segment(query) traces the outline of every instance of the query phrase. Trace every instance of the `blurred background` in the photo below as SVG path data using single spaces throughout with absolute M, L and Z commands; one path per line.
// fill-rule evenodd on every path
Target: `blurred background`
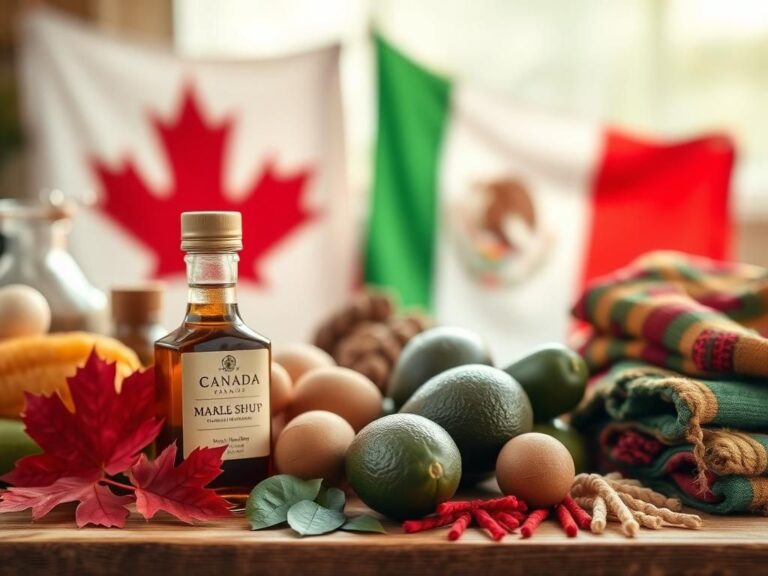
M 764 96 L 768 91 L 768 4 L 759 0 L 574 0 L 567 2 L 552 0 L 423 0 L 415 3 L 404 0 L 327 0 L 321 3 L 310 0 L 48 0 L 50 4 L 105 29 L 156 42 L 170 42 L 182 53 L 194 56 L 274 56 L 339 41 L 342 45 L 342 77 L 350 187 L 362 195 L 370 184 L 373 135 L 375 131 L 373 65 L 369 32 L 375 27 L 412 56 L 433 68 L 503 92 L 519 101 L 552 110 L 597 119 L 655 135 L 679 137 L 714 129 L 728 132 L 737 143 L 738 159 L 732 193 L 736 230 L 736 255 L 743 260 L 768 265 L 768 254 L 762 249 L 768 240 L 768 116 L 764 112 Z M 18 0 L 0 1 L 0 196 L 24 194 L 23 141 L 17 120 L 14 66 L 14 21 L 25 2 Z
M 271 228 L 250 222 L 251 239 L 240 266 L 245 311 L 276 339 L 309 339 L 322 318 L 345 302 L 360 281 L 393 289 L 402 303 L 429 311 L 440 322 L 474 327 L 510 357 L 534 343 L 566 338 L 569 309 L 587 281 L 625 264 L 648 250 L 674 249 L 768 266 L 768 119 L 762 104 L 768 89 L 768 4 L 757 0 L 515 0 L 323 0 L 0 0 L 0 198 L 38 198 L 42 189 L 59 188 L 82 203 L 72 229 L 70 254 L 51 255 L 64 241 L 15 230 L 12 204 L 0 205 L 2 233 L 15 239 L 0 266 L 0 284 L 25 283 L 40 289 L 55 311 L 106 307 L 106 296 L 116 285 L 162 279 L 167 304 L 160 320 L 168 327 L 177 324 L 186 296 L 176 214 L 192 208 L 238 209 L 254 219 L 270 213 Z M 485 178 L 479 194 L 510 204 L 495 230 L 489 205 L 478 208 L 477 177 Z M 34 252 L 45 262 L 34 273 L 18 263 Z M 24 28 L 22 15 L 41 7 L 53 9 Z M 135 305 L 146 308 L 157 297 L 144 294 Z M 385 87 L 383 65 L 393 67 Z M 54 330 L 80 326 L 53 322 Z M 312 312 L 295 312 L 296 301 Z

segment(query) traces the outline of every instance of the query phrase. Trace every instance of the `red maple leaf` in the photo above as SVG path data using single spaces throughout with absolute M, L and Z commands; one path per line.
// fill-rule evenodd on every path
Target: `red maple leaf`
M 0 511 L 5 512 L 21 511 L 31 507 L 33 519 L 40 519 L 60 504 L 76 501 L 80 502 L 76 509 L 76 520 L 78 527 L 93 524 L 108 527 L 123 527 L 130 511 L 125 507 L 133 501 L 133 496 L 117 496 L 107 487 L 97 483 L 97 478 L 63 477 L 49 486 L 39 487 L 11 487 L 3 496 L 0 506 Z
M 241 253 L 241 278 L 260 282 L 258 266 L 268 251 L 314 215 L 302 207 L 302 195 L 311 171 L 305 168 L 288 175 L 279 175 L 270 161 L 264 163 L 259 176 L 240 199 L 232 199 L 224 192 L 223 177 L 226 157 L 225 152 L 232 126 L 231 117 L 215 125 L 204 118 L 194 91 L 188 87 L 184 92 L 179 115 L 175 120 L 167 121 L 151 115 L 150 120 L 158 136 L 171 172 L 171 189 L 161 193 L 154 193 L 138 171 L 132 158 L 126 157 L 118 168 L 112 168 L 96 158 L 90 161 L 104 192 L 104 211 L 156 255 L 155 277 L 164 277 L 185 273 L 184 263 L 179 254 L 180 230 L 180 212 L 199 210 L 232 210 L 243 212 L 244 247 Z
M 159 511 L 165 511 L 188 523 L 193 521 L 219 517 L 225 517 L 231 514 L 228 504 L 211 490 L 204 487 L 221 473 L 221 457 L 227 446 L 212 448 L 196 448 L 177 468 L 173 467 L 176 456 L 176 445 L 172 444 L 152 463 L 143 454 L 137 463 L 131 467 L 130 476 L 136 488 L 136 509 L 149 520 Z
M 78 369 L 75 375 L 67 379 L 75 411 L 71 413 L 58 395 L 42 396 L 26 394 L 26 404 L 23 418 L 28 435 L 37 442 L 43 452 L 20 459 L 13 470 L 2 479 L 16 486 L 45 486 L 64 476 L 88 477 L 103 471 L 110 475 L 122 472 L 135 462 L 140 451 L 156 437 L 162 423 L 154 416 L 154 371 L 136 372 L 124 380 L 119 395 L 115 386 L 116 364 L 103 362 L 93 351 L 84 367 Z
M 100 359 L 94 351 L 73 377 L 67 379 L 74 409 L 71 413 L 58 395 L 46 396 L 28 395 L 23 418 L 27 433 L 42 447 L 43 453 L 25 457 L 16 462 L 15 469 L 2 479 L 14 485 L 0 495 L 0 512 L 13 512 L 31 508 L 34 519 L 41 518 L 60 503 L 77 502 L 76 525 L 124 526 L 129 512 L 126 506 L 136 501 L 139 513 L 163 509 L 185 520 L 220 517 L 229 513 L 227 502 L 203 487 L 221 472 L 221 456 L 226 447 L 196 450 L 177 468 L 173 467 L 176 451 L 175 446 L 168 447 L 152 465 L 140 451 L 155 439 L 163 423 L 154 415 L 154 371 L 137 372 L 123 380 L 119 394 L 115 386 L 116 366 Z M 113 476 L 126 472 L 142 482 L 136 486 L 125 484 Z M 109 486 L 124 490 L 125 494 L 117 495 Z

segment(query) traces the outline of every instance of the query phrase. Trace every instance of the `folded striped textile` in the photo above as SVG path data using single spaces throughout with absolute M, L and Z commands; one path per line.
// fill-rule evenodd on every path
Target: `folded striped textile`
M 573 416 L 575 422 L 582 421 L 594 411 L 602 411 L 613 421 L 631 421 L 650 429 L 661 439 L 668 442 L 688 441 L 694 445 L 701 461 L 704 457 L 704 428 L 736 428 L 742 430 L 768 430 L 768 384 L 757 380 L 735 380 L 691 378 L 656 366 L 634 362 L 617 363 L 591 390 L 591 401 Z
M 575 317 L 589 325 L 581 350 L 594 373 L 603 373 L 591 390 L 588 398 L 573 415 L 572 424 L 595 435 L 604 471 L 613 469 L 641 479 L 659 490 L 681 497 L 688 504 L 714 513 L 749 512 L 768 514 L 768 417 L 768 339 L 762 334 L 768 334 L 768 270 L 749 265 L 721 263 L 671 252 L 650 253 L 621 270 L 590 285 L 574 308 Z
M 639 479 L 646 485 L 669 496 L 679 497 L 686 505 L 711 513 L 724 514 L 750 512 L 768 516 L 768 476 L 722 475 L 707 471 L 704 484 L 699 479 L 699 471 L 690 443 L 674 446 L 666 446 L 644 464 L 638 463 L 631 465 L 625 462 L 613 462 L 606 467 L 611 470 L 618 470 L 627 476 Z M 633 452 L 633 458 L 640 458 L 641 452 Z M 627 459 L 627 449 L 625 445 L 621 451 Z
M 768 339 L 760 335 L 768 333 L 768 270 L 751 265 L 723 263 L 673 252 L 652 252 L 640 258 L 627 267 L 597 280 L 588 287 L 573 309 L 573 316 L 591 325 L 590 333 L 581 350 L 592 370 L 597 371 L 619 360 L 633 358 L 691 375 L 709 376 L 719 374 L 768 377 Z
M 768 430 L 768 387 L 755 382 L 712 380 L 686 377 L 658 367 L 631 362 L 616 364 L 594 387 L 589 400 L 572 414 L 572 425 L 596 436 L 600 467 L 603 471 L 616 470 L 638 479 L 664 493 L 677 496 L 689 505 L 713 513 L 755 512 L 768 515 L 768 434 L 740 431 L 733 428 Z

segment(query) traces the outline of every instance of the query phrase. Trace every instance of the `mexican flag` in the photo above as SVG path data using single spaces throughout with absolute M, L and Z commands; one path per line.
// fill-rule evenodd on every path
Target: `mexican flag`
M 234 210 L 243 212 L 244 248 L 240 255 L 238 291 L 241 313 L 248 324 L 277 342 L 310 338 L 318 322 L 347 299 L 355 283 L 354 241 L 345 176 L 338 60 L 340 50 L 334 46 L 279 58 L 258 60 L 194 60 L 181 57 L 168 47 L 139 43 L 103 34 L 78 21 L 47 10 L 38 10 L 25 17 L 20 34 L 20 68 L 25 124 L 30 137 L 33 193 L 42 188 L 57 188 L 75 195 L 92 190 L 96 203 L 82 208 L 75 219 L 70 248 L 91 281 L 103 290 L 147 279 L 163 279 L 167 286 L 164 321 L 169 330 L 181 324 L 187 297 L 184 256 L 180 249 L 180 212 L 192 210 Z
M 555 115 L 517 105 L 512 99 L 429 72 L 378 38 L 377 42 L 379 118 L 374 185 L 364 271 L 368 282 L 395 288 L 404 304 L 430 309 L 441 323 L 469 327 L 487 338 L 499 363 L 509 362 L 542 342 L 565 340 L 571 326 L 568 310 L 588 280 L 614 270 L 648 250 L 671 249 L 717 258 L 727 257 L 730 234 L 728 207 L 729 182 L 734 154 L 729 139 L 716 135 L 677 142 L 658 142 L 637 138 L 597 123 Z

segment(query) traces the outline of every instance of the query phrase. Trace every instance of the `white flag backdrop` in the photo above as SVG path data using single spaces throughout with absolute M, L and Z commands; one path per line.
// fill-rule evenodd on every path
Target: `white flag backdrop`
M 180 210 L 231 209 L 243 211 L 245 252 L 241 255 L 239 297 L 245 321 L 277 342 L 308 338 L 319 319 L 346 298 L 352 285 L 355 232 L 345 181 L 337 47 L 267 60 L 218 61 L 182 59 L 166 48 L 131 43 L 99 32 L 51 11 L 36 11 L 24 20 L 21 39 L 21 82 L 26 125 L 31 136 L 34 188 L 59 188 L 74 195 L 93 190 L 97 203 L 81 210 L 76 218 L 70 246 L 89 278 L 102 290 L 158 276 L 168 284 L 164 321 L 169 329 L 180 324 L 187 295 L 179 245 L 179 214 Z

